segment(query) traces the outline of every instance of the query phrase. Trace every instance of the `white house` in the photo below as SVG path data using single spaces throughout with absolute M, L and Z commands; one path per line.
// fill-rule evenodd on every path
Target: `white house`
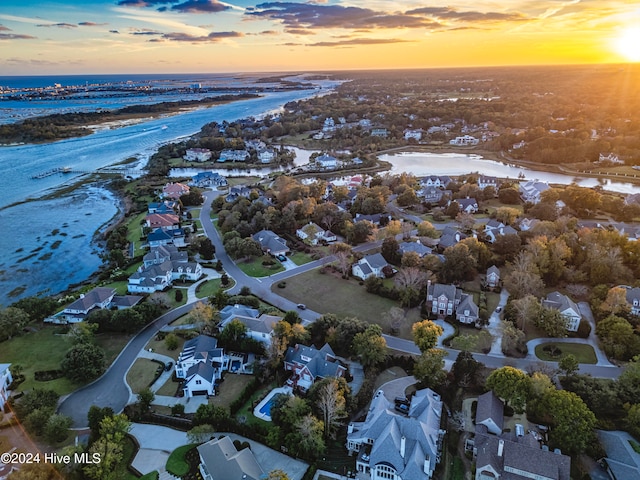
M 273 150 L 265 148 L 260 148 L 262 149 L 257 150 L 257 154 L 258 158 L 261 163 L 270 163 L 275 160 L 276 156 L 276 154 Z
M 495 242 L 498 236 L 509 235 L 516 235 L 519 233 L 514 228 L 499 221 L 492 218 L 485 226 L 485 235 L 487 236 L 487 240 L 491 243 Z
M 488 287 L 494 288 L 500 285 L 500 270 L 494 264 L 487 269 L 485 282 Z
M 203 275 L 202 266 L 196 262 L 189 262 L 186 252 L 179 251 L 178 248 L 172 245 L 165 245 L 152 248 L 149 253 L 144 256 L 143 263 L 135 273 L 128 278 L 128 291 L 134 293 L 151 293 L 164 290 L 170 287 L 175 280 L 181 280 L 196 281 Z
M 222 163 L 227 161 L 236 162 L 245 162 L 249 155 L 248 151 L 245 149 L 225 149 L 220 152 L 218 162 Z
M 421 141 L 423 131 L 420 129 L 408 129 L 404 131 L 404 139 L 408 141 L 409 139 L 413 139 L 417 141 Z
M 264 252 L 273 256 L 286 255 L 290 250 L 287 245 L 285 240 L 272 231 L 270 230 L 263 230 L 253 235 L 252 238 L 260 244 L 262 249 Z
M 316 165 L 320 168 L 325 170 L 329 170 L 337 168 L 338 161 L 337 158 L 327 154 L 323 154 L 315 158 Z
M 190 148 L 192 149 L 187 149 L 185 154 L 184 159 L 190 161 L 204 162 L 210 160 L 212 155 L 211 150 L 204 148 Z
M 522 198 L 525 202 L 536 204 L 540 202 L 542 193 L 550 188 L 547 183 L 536 180 L 532 180 L 528 181 L 519 183 L 519 191 Z
M 202 394 L 213 395 L 214 389 L 215 381 L 221 378 L 221 371 L 227 367 L 223 349 L 217 347 L 217 339 L 204 335 L 199 336 L 185 343 L 182 351 L 179 356 L 175 366 L 176 377 L 185 380 L 184 386 L 185 396 L 202 395 Z
M 352 266 L 352 275 L 363 280 L 364 280 L 371 276 L 375 276 L 379 278 L 384 278 L 383 268 L 389 264 L 380 253 L 376 253 L 364 257 Z
M 281 317 L 272 315 L 262 314 L 257 317 L 250 315 L 229 315 L 225 320 L 220 323 L 221 328 L 225 327 L 234 320 L 239 320 L 247 329 L 246 336 L 270 346 L 274 332 L 275 325 L 283 318 Z
M 317 245 L 319 241 L 333 242 L 337 240 L 336 235 L 329 231 L 323 229 L 319 226 L 312 222 L 308 222 L 310 223 L 301 228 L 296 231 L 296 236 L 307 243 L 314 245 Z
M 397 411 L 392 401 L 386 398 L 382 390 L 377 391 L 373 398 L 364 422 L 353 422 L 349 424 L 347 432 L 347 448 L 352 454 L 357 452 L 356 463 L 356 470 L 359 474 L 366 475 L 372 480 L 424 480 L 432 478 L 437 464 L 440 462 L 445 431 L 440 429 L 443 403 L 439 395 L 429 389 L 417 390 L 411 399 L 406 412 Z
M 479 143 L 479 139 L 469 135 L 465 135 L 463 136 L 459 136 L 449 141 L 450 145 L 458 145 L 458 146 L 462 145 L 466 146 L 471 145 L 476 145 Z
M 626 298 L 627 302 L 630 307 L 632 315 L 640 315 L 640 288 L 636 287 L 635 288 L 627 287 Z
M 3 411 L 5 403 L 7 402 L 10 394 L 9 387 L 13 381 L 13 379 L 10 370 L 10 363 L 2 363 L 0 366 L 0 413 Z
M 459 205 L 461 212 L 472 214 L 477 212 L 479 208 L 478 204 L 476 199 L 467 197 L 468 198 L 460 198 L 455 200 Z
M 577 332 L 581 319 L 581 314 L 577 305 L 567 296 L 556 291 L 547 295 L 546 299 L 542 300 L 542 305 L 547 308 L 551 308 L 559 311 L 567 319 L 567 330 L 573 332 Z
M 488 187 L 494 187 L 497 192 L 498 186 L 498 181 L 497 177 L 481 175 L 478 179 L 478 187 L 483 190 Z

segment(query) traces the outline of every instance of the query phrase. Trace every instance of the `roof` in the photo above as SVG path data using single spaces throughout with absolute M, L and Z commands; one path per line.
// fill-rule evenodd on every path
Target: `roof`
M 500 276 L 500 271 L 498 267 L 494 265 L 491 265 L 487 270 L 487 275 L 494 274 L 495 274 L 498 276 Z
M 567 296 L 556 291 L 547 295 L 546 299 L 542 303 L 545 307 L 559 310 L 560 312 L 564 312 L 569 309 L 573 310 L 576 314 L 580 315 L 580 311 L 577 305 Z
M 212 440 L 197 447 L 202 463 L 209 474 L 215 480 L 231 480 L 235 479 L 256 480 L 263 478 L 264 472 L 249 448 L 238 451 L 229 437 L 226 436 L 216 440 Z
M 474 303 L 472 295 L 462 294 L 461 299 L 459 304 L 456 308 L 456 311 L 461 314 L 466 310 L 470 311 L 468 316 L 478 316 L 478 306 Z
M 221 320 L 221 323 L 225 323 L 229 319 L 240 316 L 247 318 L 257 318 L 259 315 L 259 310 L 249 307 L 245 305 L 237 304 L 232 305 L 227 305 L 219 312 Z
M 199 336 L 186 342 L 180 355 L 178 361 L 181 362 L 188 359 L 201 360 L 209 360 L 213 358 L 219 358 L 222 350 L 217 348 L 217 340 L 216 338 L 204 335 L 199 335 Z
M 122 308 L 129 308 L 134 306 L 138 304 L 144 297 L 136 295 L 125 295 L 123 296 L 114 296 L 111 302 L 111 304 L 117 307 Z
M 432 249 L 423 245 L 418 241 L 414 242 L 404 242 L 400 243 L 399 248 L 402 254 L 409 252 L 414 252 L 421 256 L 428 255 L 432 253 Z
M 460 299 L 462 294 L 461 290 L 454 285 L 448 285 L 436 283 L 428 286 L 428 295 L 432 295 L 434 299 L 438 298 L 442 295 L 445 295 L 449 301 L 453 301 L 457 298 Z
M 265 250 L 273 252 L 278 252 L 283 250 L 288 251 L 289 249 L 287 246 L 286 241 L 280 237 L 272 231 L 268 230 L 263 230 L 253 235 L 253 239 L 260 243 L 261 247 Z
M 365 260 L 371 268 L 375 269 L 384 268 L 388 263 L 380 253 L 374 253 L 376 254 L 367 255 L 361 259 L 361 265 Z
M 596 432 L 602 445 L 606 452 L 607 456 L 606 460 L 609 467 L 617 479 L 640 480 L 640 454 L 634 451 L 629 442 L 633 437 L 626 432 L 618 431 L 609 431 L 597 430 Z
M 475 421 L 477 425 L 488 420 L 492 420 L 499 429 L 502 430 L 504 422 L 504 403 L 495 395 L 493 391 L 489 391 L 479 396 L 477 402 L 476 418 Z
M 97 304 L 100 304 L 104 302 L 115 295 L 116 290 L 112 288 L 102 287 L 97 287 L 85 294 L 81 294 L 80 298 L 75 301 L 65 308 L 65 310 L 76 310 L 87 311 L 92 308 Z
M 288 348 L 285 357 L 285 362 L 290 363 L 294 363 L 306 366 L 314 377 L 327 377 L 336 376 L 339 370 L 344 367 L 337 361 L 335 361 L 335 355 L 328 343 L 319 350 L 312 346 L 297 345 L 293 347 Z
M 190 382 L 196 375 L 204 379 L 211 384 L 215 382 L 216 371 L 210 363 L 206 362 L 198 362 L 190 367 L 187 372 L 186 377 L 186 383 Z
M 148 242 L 154 242 L 166 240 L 172 240 L 173 236 L 168 234 L 167 232 L 159 228 L 157 228 L 152 232 L 148 234 L 147 238 Z
M 271 333 L 276 325 L 283 317 L 263 314 L 258 318 L 243 316 L 233 316 L 229 317 L 229 321 L 236 319 L 245 325 L 249 331 L 260 333 Z
M 640 289 L 639 287 L 636 287 L 632 288 L 628 288 L 626 292 L 626 298 L 627 302 L 633 304 L 633 300 L 640 300 Z

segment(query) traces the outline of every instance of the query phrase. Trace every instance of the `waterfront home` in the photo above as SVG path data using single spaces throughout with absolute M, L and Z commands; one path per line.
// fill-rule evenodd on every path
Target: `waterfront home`
M 519 182 L 519 189 L 520 195 L 523 201 L 535 204 L 539 203 L 541 200 L 541 194 L 550 188 L 548 183 L 543 182 L 536 180 L 529 180 L 531 181 Z
M 177 201 L 173 200 L 165 200 L 161 202 L 152 202 L 148 203 L 148 213 L 152 214 L 156 213 L 161 214 L 167 213 L 172 214 L 179 214 L 180 210 L 180 205 Z
M 190 184 L 197 187 L 208 187 L 213 186 L 218 187 L 227 185 L 227 179 L 223 176 L 216 172 L 208 171 L 200 172 L 192 177 Z
M 263 230 L 253 235 L 252 238 L 259 243 L 263 251 L 264 252 L 273 256 L 286 255 L 290 250 L 287 245 L 285 240 L 272 231 L 270 230 Z
M 579 327 L 581 319 L 581 314 L 577 305 L 567 296 L 556 291 L 551 293 L 541 302 L 544 307 L 557 310 L 564 316 L 567 322 L 566 329 L 571 332 L 576 332 Z
M 241 197 L 248 198 L 251 192 L 251 188 L 243 185 L 237 185 L 239 186 L 234 186 L 229 189 L 229 193 L 225 198 L 225 202 L 232 203 L 236 200 Z
M 186 247 L 186 232 L 181 228 L 174 229 L 165 231 L 158 227 L 147 236 L 147 244 L 152 248 L 161 246 L 172 245 L 179 247 Z
M 218 162 L 224 162 L 228 161 L 235 162 L 245 162 L 249 156 L 249 152 L 245 149 L 225 149 L 220 152 Z
M 183 158 L 188 161 L 204 162 L 210 160 L 212 155 L 211 150 L 204 148 L 192 148 L 186 150 L 185 156 Z
M 8 401 L 10 394 L 9 387 L 13 381 L 10 369 L 11 364 L 7 363 L 2 363 L 0 366 L 0 412 L 2 412 L 7 401 Z
M 420 178 L 420 185 L 423 187 L 431 187 L 446 188 L 450 184 L 452 180 L 449 176 L 438 176 L 433 175 Z
M 305 392 L 310 388 L 317 379 L 329 378 L 332 377 L 337 378 L 345 376 L 347 369 L 337 358 L 330 346 L 326 344 L 319 350 L 312 346 L 306 346 L 297 344 L 293 347 L 289 347 L 285 355 L 284 362 L 284 370 L 293 372 L 291 377 L 286 381 L 287 385 Z
M 320 169 L 327 170 L 331 170 L 337 168 L 338 163 L 338 159 L 336 157 L 326 154 L 318 156 L 315 160 L 316 164 Z
M 227 480 L 231 479 L 254 480 L 261 480 L 265 478 L 265 472 L 257 461 L 250 448 L 245 448 L 239 451 L 237 449 L 229 436 L 221 436 L 220 438 L 211 440 L 198 446 L 197 449 L 200 459 L 199 470 L 204 480 Z
M 169 230 L 180 228 L 180 220 L 179 216 L 171 213 L 155 213 L 145 216 L 145 224 L 148 228 L 153 229 L 159 228 L 166 231 Z
M 430 389 L 417 390 L 409 402 L 397 404 L 386 397 L 382 390 L 378 390 L 372 399 L 364 422 L 351 422 L 347 430 L 347 448 L 350 454 L 357 453 L 356 462 L 356 471 L 372 479 L 397 479 L 424 480 L 433 478 L 434 471 L 441 458 L 444 436 L 447 431 L 440 429 L 443 406 L 440 396 Z M 405 408 L 397 408 L 400 404 Z
M 201 265 L 196 262 L 189 262 L 186 252 L 179 251 L 177 247 L 173 245 L 166 245 L 152 248 L 150 252 L 143 257 L 143 263 L 135 273 L 128 278 L 128 291 L 135 293 L 151 293 L 164 290 L 170 287 L 174 281 L 178 280 L 187 281 L 197 281 L 203 274 Z
M 497 192 L 498 186 L 498 181 L 497 177 L 481 175 L 478 179 L 478 187 L 483 190 L 488 187 L 492 187 L 496 189 Z
M 404 132 L 404 139 L 408 141 L 408 140 L 413 139 L 417 141 L 420 141 L 422 137 L 423 132 L 422 129 L 406 129 Z
M 99 309 L 121 309 L 128 308 L 135 305 L 141 301 L 143 297 L 135 296 L 118 296 L 115 289 L 104 287 L 97 287 L 86 293 L 81 293 L 79 298 L 66 307 L 61 311 L 52 316 L 48 317 L 44 321 L 48 323 L 56 323 L 61 324 L 76 323 L 84 321 L 91 311 Z
M 365 256 L 352 266 L 352 275 L 357 278 L 364 280 L 372 276 L 383 278 L 385 277 L 383 270 L 388 264 L 384 257 L 379 253 L 378 253 Z
M 177 183 L 168 183 L 164 186 L 162 191 L 161 198 L 166 199 L 178 200 L 181 196 L 190 193 L 190 187 L 181 183 L 175 182 Z
M 452 194 L 451 190 L 446 190 L 433 186 L 426 186 L 417 191 L 417 196 L 425 202 L 434 204 L 435 203 L 439 203 L 445 195 L 450 198 Z
M 477 145 L 479 143 L 479 139 L 469 135 L 465 135 L 463 136 L 459 136 L 451 140 L 450 140 L 449 144 L 451 145 L 462 146 Z
M 264 164 L 273 162 L 276 158 L 276 152 L 271 149 L 265 148 L 261 148 L 257 150 L 257 155 L 260 162 Z

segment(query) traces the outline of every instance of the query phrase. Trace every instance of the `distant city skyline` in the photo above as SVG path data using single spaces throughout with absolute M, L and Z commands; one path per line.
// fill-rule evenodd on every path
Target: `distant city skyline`
M 43 2 L 31 0 L 2 0 L 0 7 L 0 71 L 5 75 L 91 74 L 100 73 L 194 73 L 376 69 L 442 67 L 616 63 L 640 61 L 640 6 L 626 0 L 494 0 L 425 2 L 416 0 L 365 0 L 352 2 L 337 0 L 256 2 L 245 0 L 225 1 L 215 0 L 52 0 Z

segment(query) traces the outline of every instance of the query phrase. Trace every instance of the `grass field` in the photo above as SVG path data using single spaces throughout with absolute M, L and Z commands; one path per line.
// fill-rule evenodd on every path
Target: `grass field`
M 564 356 L 568 354 L 573 354 L 581 364 L 597 364 L 597 358 L 593 349 L 590 345 L 569 343 L 558 341 L 560 342 L 550 342 L 539 345 L 535 347 L 535 354 L 540 360 L 547 361 L 559 361 Z M 542 349 L 546 346 L 550 346 L 552 345 L 557 347 L 561 350 L 561 354 L 557 357 L 553 357 Z
M 209 399 L 209 403 L 215 405 L 228 407 L 235 399 L 239 397 L 244 388 L 253 380 L 253 375 L 245 375 L 228 373 L 224 376 L 224 380 L 220 385 L 218 394 Z
M 314 259 L 308 254 L 300 252 L 296 252 L 289 256 L 289 257 L 296 265 L 300 266 L 310 262 Z
M 144 254 L 145 250 L 141 248 L 142 244 L 140 240 L 142 233 L 141 223 L 145 218 L 148 212 L 143 212 L 135 216 L 130 218 L 127 224 L 127 240 L 134 245 L 134 256 L 140 255 Z
M 282 289 L 272 286 L 273 291 L 296 303 L 305 303 L 309 309 L 322 313 L 334 313 L 340 316 L 354 316 L 372 323 L 384 325 L 384 315 L 393 307 L 397 307 L 398 303 L 392 300 L 375 295 L 367 293 L 364 286 L 359 285 L 358 281 L 353 279 L 346 280 L 328 273 L 320 275 L 319 270 L 315 269 L 291 278 L 287 280 L 286 288 Z
M 153 352 L 163 355 L 169 356 L 176 361 L 182 349 L 185 342 L 185 339 L 177 335 L 178 343 L 178 347 L 174 350 L 169 350 L 166 346 L 164 340 L 157 340 L 153 339 L 149 341 L 145 347 L 147 350 L 151 348 Z M 175 323 L 172 324 L 175 325 Z
M 272 275 L 279 272 L 284 271 L 284 267 L 277 261 L 274 265 L 268 266 L 262 265 L 262 262 L 266 260 L 272 260 L 271 256 L 265 255 L 261 257 L 251 258 L 249 262 L 241 261 L 236 262 L 237 266 L 246 274 L 252 277 L 264 277 Z
M 127 384 L 131 387 L 132 393 L 137 394 L 149 387 L 151 383 L 155 378 L 156 371 L 160 365 L 158 363 L 145 358 L 137 358 L 127 374 L 126 378 Z

